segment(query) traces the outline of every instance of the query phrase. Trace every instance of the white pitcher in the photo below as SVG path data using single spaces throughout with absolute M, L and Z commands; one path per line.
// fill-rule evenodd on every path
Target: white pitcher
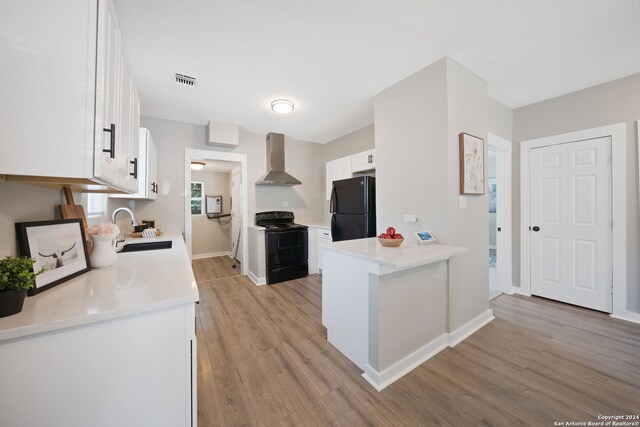
M 110 237 L 95 235 L 91 236 L 94 244 L 93 249 L 89 256 L 92 269 L 93 268 L 101 268 L 113 265 L 117 260 L 117 254 L 115 250 L 116 246 L 116 237 Z

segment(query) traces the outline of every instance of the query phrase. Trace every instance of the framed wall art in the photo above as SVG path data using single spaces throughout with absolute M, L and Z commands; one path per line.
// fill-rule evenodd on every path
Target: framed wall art
M 42 273 L 36 277 L 35 287 L 29 290 L 28 295 L 34 295 L 84 273 L 90 270 L 90 267 L 83 224 L 81 219 L 69 219 L 65 220 L 58 220 L 15 223 L 19 251 L 21 256 L 27 256 L 35 259 L 34 271 L 45 269 Z
M 459 133 L 459 140 L 460 170 L 460 194 L 467 195 L 481 195 L 485 193 L 484 188 L 484 140 L 475 136 L 465 133 Z

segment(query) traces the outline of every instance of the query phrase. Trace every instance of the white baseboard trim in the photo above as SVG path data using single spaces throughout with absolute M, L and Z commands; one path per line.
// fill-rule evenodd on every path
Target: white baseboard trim
M 625 311 L 621 313 L 616 313 L 610 314 L 610 317 L 631 322 L 640 324 L 640 313 L 638 313 L 627 311 Z
M 196 254 L 192 255 L 192 260 L 207 258 L 213 257 L 230 256 L 231 256 L 229 251 L 222 251 L 220 252 L 213 252 L 200 254 Z
M 495 319 L 493 312 L 490 308 L 451 333 L 445 333 L 425 345 L 419 349 L 380 372 L 365 363 L 364 368 L 363 378 L 373 386 L 379 392 L 434 356 L 447 347 L 453 347 L 477 331 L 490 322 Z
M 390 366 L 380 373 L 365 363 L 364 369 L 363 378 L 373 386 L 377 391 L 381 391 L 386 387 L 399 379 L 447 347 L 449 342 L 448 334 L 445 333 L 416 351 Z
M 512 286 L 512 293 L 531 297 L 531 294 L 528 292 L 523 291 L 522 288 L 514 286 Z
M 266 278 L 262 277 L 263 278 L 258 278 L 253 272 L 249 271 L 248 272 L 248 277 L 257 285 L 266 285 Z
M 495 319 L 492 309 L 487 310 L 455 330 L 449 333 L 449 347 L 454 347 L 462 341 L 477 331 L 490 322 Z

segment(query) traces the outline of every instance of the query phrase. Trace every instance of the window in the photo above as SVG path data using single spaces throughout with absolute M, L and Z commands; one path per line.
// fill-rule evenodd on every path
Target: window
M 102 217 L 106 215 L 107 209 L 107 194 L 99 193 L 86 193 L 87 215 L 88 218 Z
M 191 181 L 191 215 L 204 215 L 204 182 Z

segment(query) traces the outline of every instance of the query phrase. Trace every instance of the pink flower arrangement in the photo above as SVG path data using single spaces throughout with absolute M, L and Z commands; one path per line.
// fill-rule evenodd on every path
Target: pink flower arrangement
M 108 237 L 113 237 L 117 236 L 120 232 L 119 226 L 109 223 L 101 223 L 93 226 L 88 229 L 88 234 L 93 236 Z

